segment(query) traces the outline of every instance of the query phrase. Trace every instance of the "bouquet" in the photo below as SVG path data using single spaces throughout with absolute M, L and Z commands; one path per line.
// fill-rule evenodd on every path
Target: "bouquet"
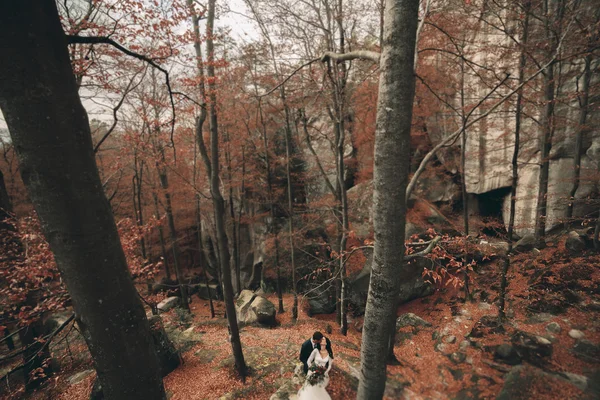
M 309 373 L 307 379 L 308 383 L 313 386 L 314 386 L 324 381 L 326 369 L 324 366 L 317 366 L 314 362 L 309 369 Z

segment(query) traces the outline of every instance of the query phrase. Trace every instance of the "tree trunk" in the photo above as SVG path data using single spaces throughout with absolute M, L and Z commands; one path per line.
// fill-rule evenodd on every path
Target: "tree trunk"
M 269 154 L 267 133 L 262 110 L 259 104 L 259 112 L 262 128 L 262 136 L 265 153 L 265 162 L 267 185 L 270 209 L 271 222 L 270 225 L 270 233 L 274 235 L 275 253 L 275 264 L 277 276 L 278 312 L 282 314 L 285 310 L 283 305 L 281 275 L 279 247 L 279 238 L 275 221 L 275 201 L 273 193 L 273 188 L 271 167 Z
M 539 188 L 537 204 L 537 210 L 535 222 L 535 233 L 536 241 L 540 242 L 543 238 L 545 234 L 547 211 L 547 199 L 549 172 L 550 161 L 549 156 L 551 148 L 551 139 L 553 127 L 554 103 L 554 63 L 546 69 L 544 76 L 544 99 L 546 103 L 542 123 L 542 131 L 540 147 L 540 159 L 541 165 L 539 175 Z
M 177 281 L 180 291 L 181 302 L 182 306 L 185 310 L 190 311 L 189 300 L 183 276 L 179 264 L 179 251 L 177 241 L 177 235 L 175 226 L 170 194 L 168 190 L 169 188 L 166 171 L 159 171 L 159 178 L 161 186 L 164 191 L 165 201 L 165 210 L 167 217 L 167 221 L 169 229 L 169 234 L 171 243 L 171 247 L 173 255 L 173 263 Z
M 197 214 L 197 220 L 196 218 L 200 258 L 200 266 L 203 272 L 204 279 L 209 300 L 209 304 L 210 308 L 211 318 L 215 318 L 215 313 L 214 306 L 210 289 L 206 270 L 207 268 L 207 261 L 204 257 L 203 250 L 202 234 L 201 213 L 201 207 L 200 194 L 196 194 Z
M 241 274 L 238 255 L 239 251 L 238 232 L 237 222 L 235 214 L 235 209 L 233 199 L 233 178 L 229 140 L 229 135 L 226 133 L 226 140 L 228 144 L 226 154 L 226 160 L 228 172 L 229 188 L 229 210 L 232 227 L 232 258 L 233 270 L 235 274 L 235 291 L 237 295 L 242 291 L 241 284 Z
M 347 191 L 344 177 L 346 172 L 344 160 L 345 140 L 346 133 L 345 124 L 347 114 L 346 104 L 347 67 L 345 63 L 335 64 L 335 77 L 330 75 L 334 84 L 333 101 L 335 109 L 336 152 L 337 177 L 339 186 L 340 217 L 339 234 L 340 232 L 339 249 L 339 311 L 339 316 L 340 332 L 345 336 L 347 332 L 347 317 L 346 308 L 347 304 L 346 295 L 346 276 L 344 256 L 349 228 L 348 214 Z M 343 23 L 343 0 L 338 0 L 338 5 L 337 14 L 335 17 L 338 28 L 339 41 L 338 43 L 340 52 L 345 54 L 345 33 Z
M 542 242 L 546 229 L 548 185 L 550 162 L 549 158 L 552 145 L 552 139 L 554 130 L 555 86 L 555 62 L 551 62 L 545 69 L 543 76 L 544 97 L 545 103 L 544 112 L 541 121 L 542 133 L 540 139 L 540 159 L 539 188 L 535 226 L 535 236 L 538 243 Z M 554 54 L 559 44 L 558 34 L 556 31 L 562 21 L 562 14 L 564 11 L 564 4 L 563 0 L 556 1 L 556 13 L 550 9 L 550 2 L 554 2 L 554 0 L 545 0 L 543 3 L 545 20 L 544 20 L 546 36 L 550 42 L 549 49 L 549 54 Z
M 4 176 L 0 169 L 0 233 L 1 235 L 3 230 L 14 231 L 14 227 L 10 221 L 12 217 L 13 210 L 9 195 L 5 185 Z
M 599 210 L 598 215 L 596 221 L 593 237 L 593 242 L 594 248 L 596 251 L 600 251 L 600 212 Z
M 405 235 L 406 195 L 409 168 L 410 136 L 415 80 L 413 68 L 419 0 L 386 0 L 383 49 L 381 58 L 375 146 L 373 211 L 374 217 L 374 255 L 366 309 L 361 350 L 361 377 L 359 385 L 357 399 L 383 399 L 386 379 L 386 360 L 393 324 L 392 316 L 395 312 L 401 281 L 407 274 L 403 251 Z
M 164 232 L 162 224 L 158 225 L 159 239 L 163 260 L 167 281 L 171 281 L 171 273 L 168 261 L 166 249 L 166 245 L 164 237 Z M 153 199 L 155 208 L 155 219 L 161 219 L 158 204 L 158 196 L 154 191 L 153 195 Z
M 3 221 L 11 216 L 13 210 L 9 195 L 5 185 L 4 176 L 0 169 L 0 229 L 3 229 L 2 222 Z
M 104 194 L 95 162 L 88 119 L 80 100 L 56 6 L 53 0 L 38 1 L 25 0 L 17 2 L 0 2 L 0 32 L 3 61 L 0 65 L 0 103 L 19 158 L 21 174 L 73 303 L 78 322 L 87 343 L 106 398 L 121 400 L 137 398 L 162 400 L 166 398 L 155 350 L 146 316 L 129 272 L 109 204 Z
M 217 243 L 227 319 L 229 326 L 231 344 L 237 370 L 243 379 L 247 374 L 247 367 L 245 363 L 239 332 L 235 309 L 233 287 L 231 278 L 229 246 L 224 221 L 225 207 L 219 184 L 219 140 L 216 101 L 214 62 L 214 53 L 213 32 L 215 13 L 215 0 L 209 0 L 208 5 L 206 40 L 207 61 L 207 70 L 209 99 L 208 110 L 210 134 L 210 148 L 211 154 L 209 158 L 202 134 L 202 125 L 197 123 L 197 136 L 202 157 L 210 174 L 210 190 L 212 195 L 216 230 Z M 199 55 L 199 31 L 196 31 L 197 55 Z M 200 65 L 198 69 L 199 75 L 203 78 L 203 69 Z M 197 18 L 193 14 L 192 19 L 197 22 Z M 204 91 L 202 86 L 200 91 Z
M 295 322 L 298 317 L 298 306 L 297 283 L 296 275 L 295 254 L 294 238 L 293 217 L 294 213 L 293 208 L 292 185 L 291 174 L 291 128 L 289 122 L 289 110 L 285 104 L 284 106 L 286 117 L 285 137 L 286 151 L 286 169 L 288 204 L 288 230 L 290 246 L 290 257 L 292 272 L 292 290 L 293 294 L 292 321 Z M 282 89 L 282 98 L 285 102 L 285 95 Z
M 461 164 L 462 178 L 461 187 L 463 206 L 464 243 L 464 255 L 463 259 L 464 277 L 464 288 L 465 296 L 464 301 L 466 302 L 469 297 L 469 285 L 468 262 L 469 228 L 469 213 L 468 196 L 466 184 L 466 157 L 467 135 L 466 125 L 467 121 L 465 106 L 465 83 L 464 79 L 465 75 L 464 66 L 464 60 L 461 59 L 461 76 L 460 81 L 461 85 L 460 92 L 461 114 L 462 137 L 461 154 Z
M 586 131 L 586 126 L 588 110 L 590 81 L 592 73 L 591 67 L 592 57 L 591 54 L 585 57 L 585 64 L 583 76 L 583 80 L 579 96 L 580 111 L 577 129 L 573 167 L 574 167 L 574 178 L 573 185 L 570 192 L 568 209 L 567 210 L 567 219 L 566 224 L 569 225 L 572 221 L 575 196 L 580 184 L 581 160 L 584 135 Z
M 244 209 L 244 203 L 246 192 L 245 188 L 246 168 L 245 148 L 246 147 L 242 146 L 242 177 L 240 193 L 240 199 L 238 211 L 237 224 L 237 234 L 236 238 L 238 245 L 238 249 L 235 255 L 236 259 L 237 273 L 237 279 L 239 287 L 239 291 L 243 290 L 243 284 L 241 281 L 241 225 L 242 214 Z
M 508 271 L 511 265 L 510 254 L 512 252 L 516 204 L 516 196 L 518 180 L 518 159 L 520 143 L 521 120 L 522 118 L 523 98 L 522 89 L 517 92 L 515 115 L 515 141 L 512 162 L 512 173 L 511 188 L 510 209 L 508 229 L 508 249 L 507 254 L 504 260 L 501 276 L 498 317 L 500 322 L 505 321 L 505 305 L 506 291 L 508 284 Z M 528 41 L 530 10 L 531 3 L 527 1 L 524 8 L 525 16 L 521 36 L 521 51 L 518 70 L 518 81 L 520 87 L 524 80 L 524 74 L 527 61 L 526 48 Z
M 339 314 L 340 332 L 345 336 L 348 328 L 346 308 L 347 304 L 346 293 L 346 278 L 345 259 L 344 254 L 346 249 L 347 235 L 349 228 L 347 193 L 344 181 L 344 139 L 345 137 L 344 126 L 341 122 L 338 126 L 337 157 L 337 163 L 338 167 L 337 172 L 338 184 L 339 184 L 341 220 L 340 234 L 341 234 L 339 251 Z
M 134 212 L 136 219 L 137 226 L 142 227 L 144 223 L 143 212 L 142 199 L 142 195 L 143 173 L 144 163 L 142 159 L 141 164 L 138 171 L 138 166 L 137 151 L 134 151 L 134 175 L 132 179 L 133 186 L 133 204 Z M 143 235 L 140 239 L 140 248 L 143 258 L 146 259 L 147 257 L 146 244 Z

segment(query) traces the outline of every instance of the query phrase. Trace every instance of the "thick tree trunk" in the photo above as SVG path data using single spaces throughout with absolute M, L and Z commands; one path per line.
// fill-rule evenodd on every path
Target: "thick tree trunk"
M 13 231 L 14 229 L 13 225 L 7 222 L 12 218 L 13 211 L 12 206 L 8 192 L 5 185 L 4 176 L 0 169 L 0 234 L 4 230 L 8 230 Z
M 387 0 L 385 10 L 384 35 L 377 113 L 375 148 L 374 183 L 373 207 L 375 244 L 372 271 L 365 314 L 361 352 L 361 377 L 359 385 L 357 399 L 383 399 L 386 379 L 386 360 L 393 324 L 392 316 L 396 310 L 396 300 L 399 294 L 400 282 L 407 274 L 403 251 L 405 235 L 406 193 L 409 167 L 410 137 L 415 80 L 413 68 L 419 0 Z
M 8 192 L 5 185 L 4 176 L 0 169 L 0 222 L 4 221 L 7 218 L 12 214 L 12 206 Z M 0 228 L 2 228 L 1 224 Z
M 13 216 L 13 210 L 9 195 L 5 185 L 4 176 L 0 169 L 0 246 L 8 251 L 9 248 L 15 246 L 18 248 L 22 248 L 22 244 L 18 243 L 14 235 L 15 227 L 12 222 Z M 4 340 L 6 343 L 9 350 L 14 350 L 15 348 L 13 337 L 10 333 L 7 322 L 6 320 L 4 331 Z
M 4 57 L 0 67 L 0 107 L 4 114 L 19 158 L 21 173 L 49 244 L 73 302 L 79 325 L 83 331 L 106 399 L 166 399 L 158 362 L 147 319 L 129 272 L 109 204 L 104 194 L 94 158 L 90 129 L 86 113 L 78 96 L 76 84 L 69 60 L 66 42 L 54 0 L 36 1 L 25 0 L 17 2 L 0 2 L 0 50 Z

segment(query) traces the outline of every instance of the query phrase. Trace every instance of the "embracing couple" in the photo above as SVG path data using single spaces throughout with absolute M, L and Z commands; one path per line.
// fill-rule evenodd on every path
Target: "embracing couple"
M 303 363 L 303 369 L 306 376 L 305 383 L 298 393 L 298 400 L 330 400 L 331 398 L 327 392 L 326 387 L 329 382 L 329 371 L 331 370 L 333 361 L 333 353 L 330 340 L 324 337 L 322 333 L 317 331 L 313 334 L 312 338 L 304 342 L 301 348 L 299 360 Z

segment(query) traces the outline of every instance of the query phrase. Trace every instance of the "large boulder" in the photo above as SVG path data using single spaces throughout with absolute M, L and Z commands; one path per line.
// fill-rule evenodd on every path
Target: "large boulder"
M 522 360 L 526 360 L 533 365 L 543 365 L 551 357 L 553 350 L 552 343 L 548 340 L 540 336 L 535 335 L 522 331 L 517 330 L 511 337 L 511 341 L 514 348 Z
M 331 288 L 326 288 L 324 284 L 323 287 L 308 288 L 309 293 L 305 296 L 308 300 L 309 312 L 310 315 L 325 314 L 330 314 L 334 312 L 336 307 L 335 296 Z
M 516 243 L 513 249 L 513 251 L 519 253 L 531 251 L 535 246 L 536 244 L 536 239 L 534 235 L 532 234 L 526 234 Z
M 549 372 L 530 366 L 516 366 L 506 375 L 502 389 L 495 400 L 513 400 L 541 398 L 555 398 L 555 387 L 569 387 L 568 392 L 575 398 L 597 398 L 590 381 L 587 377 L 567 372 L 561 374 Z
M 209 283 L 208 285 L 204 283 L 200 283 L 196 285 L 196 293 L 199 298 L 207 300 L 210 298 L 214 300 L 220 300 L 222 299 L 220 287 L 219 283 Z
M 586 238 L 581 236 L 577 231 L 572 231 L 568 233 L 565 243 L 565 248 L 572 254 L 576 255 L 581 253 L 586 247 Z
M 411 198 L 407 203 L 408 208 L 407 217 L 410 221 L 424 226 L 433 225 L 440 227 L 446 227 L 452 225 L 446 216 L 434 205 L 425 199 L 417 198 Z
M 264 325 L 272 326 L 276 324 L 276 310 L 274 305 L 272 302 L 261 296 L 256 296 L 251 304 L 251 309 L 256 316 L 258 323 Z
M 152 284 L 151 289 L 152 293 L 157 294 L 164 291 L 164 292 L 171 291 L 178 288 L 177 286 L 177 282 L 166 277 L 164 277 L 158 282 L 156 282 Z
M 421 197 L 433 203 L 446 202 L 453 202 L 461 198 L 461 194 L 460 187 L 454 182 L 450 176 L 446 176 L 442 174 L 431 174 L 427 176 L 421 176 L 417 183 L 416 191 L 418 197 Z
M 413 235 L 423 233 L 425 230 L 416 225 L 412 223 L 407 221 L 405 224 L 405 236 L 406 240 L 409 240 Z
M 433 325 L 413 313 L 406 313 L 398 317 L 396 321 L 396 329 L 400 329 L 407 326 L 416 327 L 430 327 Z
M 73 315 L 72 311 L 65 310 L 51 314 L 51 315 L 44 319 L 43 324 L 43 328 L 44 332 L 49 333 L 53 332 L 62 325 Z
M 157 306 L 159 312 L 166 312 L 172 309 L 178 305 L 180 301 L 180 297 L 173 296 L 165 299 L 160 302 Z
M 268 299 L 249 290 L 243 290 L 238 297 L 235 304 L 236 310 L 236 315 L 239 323 L 246 325 L 256 324 L 269 325 L 274 325 L 276 321 L 276 310 L 274 305 Z

